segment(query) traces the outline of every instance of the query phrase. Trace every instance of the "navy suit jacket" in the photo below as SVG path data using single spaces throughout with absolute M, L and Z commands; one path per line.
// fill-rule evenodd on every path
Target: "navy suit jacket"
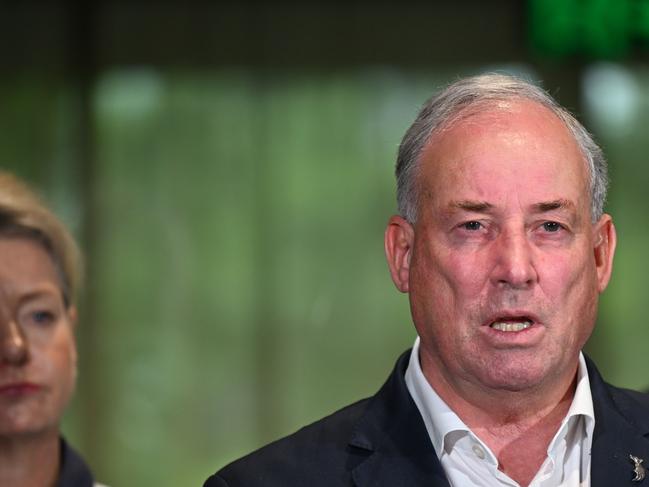
M 205 482 L 204 487 L 415 487 L 450 487 L 445 473 L 437 457 L 420 414 L 407 389 L 404 376 L 410 355 L 408 351 L 401 356 L 387 381 L 375 396 L 355 403 L 282 439 L 268 445 L 232 463 L 213 475 Z M 611 386 L 603 381 L 593 363 L 587 359 L 596 422 L 592 446 L 591 487 L 605 487 L 643 484 L 632 483 L 634 465 L 629 458 L 629 453 L 645 460 L 644 466 L 649 469 L 649 395 Z M 645 482 L 649 487 L 649 471 Z

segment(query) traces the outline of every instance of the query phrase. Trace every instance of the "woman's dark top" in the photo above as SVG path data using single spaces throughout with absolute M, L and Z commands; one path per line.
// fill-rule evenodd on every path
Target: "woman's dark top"
M 58 480 L 57 487 L 93 487 L 94 483 L 93 475 L 89 468 L 79 454 L 71 447 L 67 443 L 62 437 L 61 439 L 61 461 Z

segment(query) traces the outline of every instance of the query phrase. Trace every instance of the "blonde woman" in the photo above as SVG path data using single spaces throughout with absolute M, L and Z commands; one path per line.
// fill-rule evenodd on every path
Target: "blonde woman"
M 28 487 L 91 487 L 95 484 L 91 472 L 79 455 L 65 442 L 60 433 L 60 420 L 75 388 L 77 365 L 77 355 L 74 332 L 77 316 L 75 301 L 80 279 L 80 257 L 77 245 L 61 221 L 49 210 L 29 187 L 9 173 L 0 171 L 0 485 Z

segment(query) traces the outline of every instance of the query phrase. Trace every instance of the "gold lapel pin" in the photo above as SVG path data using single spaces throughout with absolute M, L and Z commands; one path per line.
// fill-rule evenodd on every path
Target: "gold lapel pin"
M 629 456 L 630 460 L 634 463 L 634 471 L 635 477 L 631 480 L 634 482 L 641 482 L 645 477 L 645 469 L 642 465 L 643 459 L 630 454 Z

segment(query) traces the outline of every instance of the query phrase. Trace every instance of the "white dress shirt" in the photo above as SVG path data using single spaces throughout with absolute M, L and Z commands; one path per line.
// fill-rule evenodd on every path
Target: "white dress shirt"
M 519 487 L 518 483 L 498 469 L 498 460 L 492 452 L 462 421 L 439 396 L 427 381 L 420 367 L 419 356 L 420 338 L 416 338 L 405 377 L 408 389 L 422 417 L 434 448 L 452 487 Z M 576 391 L 571 405 L 557 432 L 548 447 L 547 457 L 531 482 L 529 487 L 590 487 L 590 454 L 595 420 L 590 386 L 584 357 L 580 352 Z

